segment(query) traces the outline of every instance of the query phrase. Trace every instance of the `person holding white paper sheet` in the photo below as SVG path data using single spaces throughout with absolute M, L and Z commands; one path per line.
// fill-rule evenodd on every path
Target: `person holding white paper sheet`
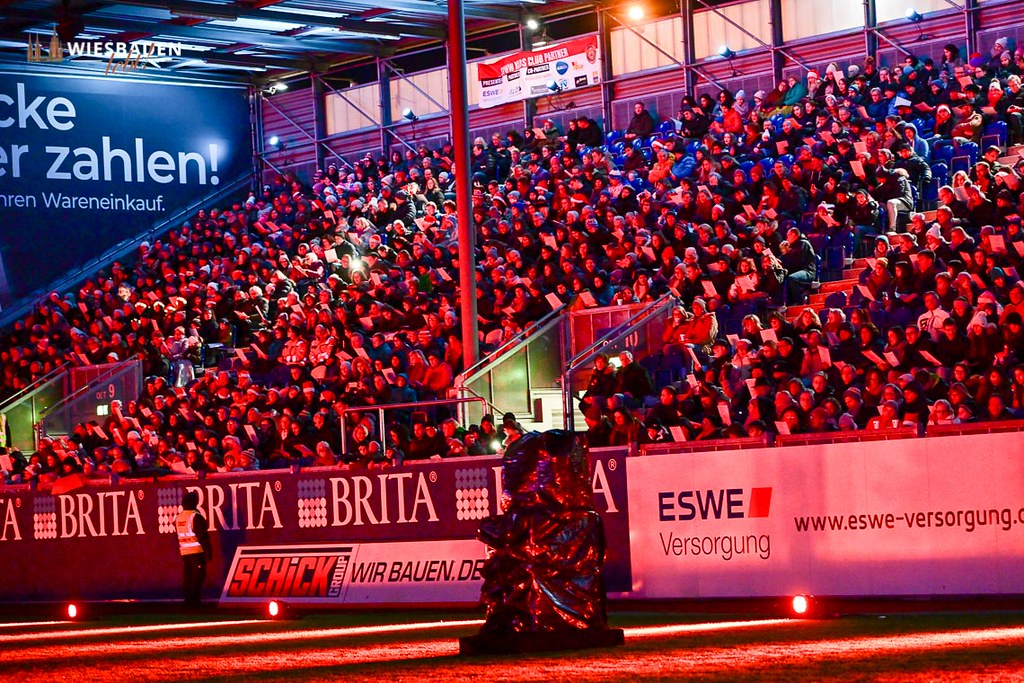
M 861 277 L 862 286 L 866 287 L 871 296 L 874 301 L 882 301 L 885 294 L 890 290 L 893 277 L 888 270 L 889 260 L 885 257 L 876 258 L 874 265 L 869 268 Z
M 832 365 L 830 356 L 827 346 L 822 343 L 822 338 L 820 330 L 812 330 L 806 334 L 807 339 L 806 348 L 803 355 L 800 371 L 800 377 L 817 377 L 818 373 L 822 373 L 828 370 Z M 821 350 L 825 351 L 824 355 Z
M 903 357 L 906 367 L 933 367 L 932 363 L 928 362 L 923 353 L 934 355 L 935 345 L 929 334 L 924 333 L 916 324 L 908 324 L 903 330 L 904 344 L 903 349 L 904 353 Z
M 677 397 L 679 393 L 675 386 L 669 385 L 662 388 L 659 394 L 659 400 L 657 404 L 648 410 L 645 421 L 648 425 L 655 421 L 667 428 L 670 427 L 684 425 L 689 428 L 689 421 L 683 417 Z
M 710 354 L 711 346 L 718 334 L 718 323 L 716 315 L 708 311 L 705 301 L 700 297 L 696 297 L 692 304 L 692 318 L 681 339 L 682 343 L 690 346 L 705 357 Z

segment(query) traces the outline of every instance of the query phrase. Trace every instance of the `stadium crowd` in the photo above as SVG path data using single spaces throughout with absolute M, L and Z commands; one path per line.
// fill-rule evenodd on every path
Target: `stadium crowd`
M 783 80 L 770 92 L 688 96 L 660 122 L 638 101 L 626 130 L 607 132 L 586 116 L 569 121 L 565 132 L 546 119 L 535 129 L 475 139 L 471 154 L 481 348 L 491 351 L 555 309 L 652 302 L 669 293 L 679 299 L 656 355 L 599 357 L 581 401 L 591 445 L 615 445 L 1017 418 L 1024 405 L 1024 287 L 1018 272 L 1024 252 L 1020 158 L 1003 150 L 1024 141 L 1024 52 L 1004 37 L 986 53 L 962 57 L 954 44 L 934 59 L 909 57 L 900 65 L 834 64 Z M 151 244 L 143 244 L 132 263 L 115 263 L 68 294 L 54 293 L 2 336 L 0 390 L 9 397 L 62 364 L 91 365 L 139 357 L 147 377 L 141 396 L 60 440 L 43 439 L 36 455 L 13 458 L 7 481 L 51 480 L 71 472 L 129 475 L 175 471 L 218 472 L 308 465 L 374 468 L 416 459 L 497 452 L 523 431 L 511 413 L 463 430 L 445 409 L 394 409 L 380 426 L 374 412 L 349 409 L 447 398 L 463 366 L 451 145 L 319 170 L 308 185 L 283 177 L 230 207 L 203 212 Z M 784 308 L 803 304 L 824 272 L 837 275 L 854 255 L 869 259 L 857 285 L 788 320 Z M 347 410 L 346 449 L 337 424 Z

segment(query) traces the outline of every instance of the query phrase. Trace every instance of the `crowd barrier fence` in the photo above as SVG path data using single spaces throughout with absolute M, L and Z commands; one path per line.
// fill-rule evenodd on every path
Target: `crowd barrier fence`
M 644 600 L 767 597 L 807 594 L 842 597 L 1007 595 L 1023 593 L 1024 527 L 1024 448 L 1018 431 L 998 431 L 1010 423 L 1000 423 L 986 432 L 965 424 L 962 434 L 863 442 L 842 440 L 781 447 L 744 442 L 742 450 L 714 450 L 708 442 L 645 448 L 634 458 L 628 448 L 595 449 L 590 453 L 595 506 L 606 523 L 608 587 L 612 597 Z M 154 482 L 123 478 L 57 494 L 42 487 L 18 486 L 0 490 L 0 569 L 8 579 L 0 585 L 0 601 L 166 598 L 180 595 L 180 568 L 173 522 L 185 490 L 200 494 L 200 510 L 210 520 L 214 549 L 206 595 L 228 603 L 271 599 L 324 604 L 473 604 L 478 599 L 484 546 L 474 540 L 480 520 L 501 510 L 501 459 L 495 456 L 406 463 L 403 467 L 369 472 L 322 468 L 162 478 Z

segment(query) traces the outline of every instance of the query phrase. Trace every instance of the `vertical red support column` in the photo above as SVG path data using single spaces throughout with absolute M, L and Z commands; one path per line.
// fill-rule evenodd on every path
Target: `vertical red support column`
M 479 348 L 475 278 L 475 229 L 472 218 L 472 180 L 470 164 L 470 153 L 464 11 L 463 0 L 448 0 L 448 36 L 447 45 L 450 97 L 449 108 L 451 119 L 455 169 L 455 185 L 458 225 L 458 249 L 461 311 L 460 316 L 464 350 L 464 368 L 469 368 L 479 360 Z

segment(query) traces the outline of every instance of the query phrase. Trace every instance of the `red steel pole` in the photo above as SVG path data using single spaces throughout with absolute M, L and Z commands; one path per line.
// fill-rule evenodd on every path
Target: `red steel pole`
M 448 0 L 448 34 L 447 47 L 450 96 L 449 109 L 451 120 L 455 170 L 455 188 L 458 224 L 458 249 L 461 311 L 460 316 L 464 350 L 464 368 L 469 368 L 479 360 L 479 347 L 475 277 L 475 229 L 472 218 L 472 179 L 470 167 L 470 149 L 464 9 L 463 0 Z

